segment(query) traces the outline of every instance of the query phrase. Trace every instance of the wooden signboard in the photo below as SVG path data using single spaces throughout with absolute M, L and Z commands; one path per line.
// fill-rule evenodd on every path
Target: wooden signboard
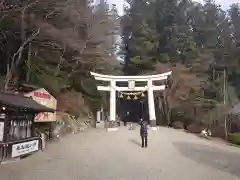
M 25 94 L 25 96 L 30 97 L 34 100 L 40 104 L 44 105 L 45 106 L 56 110 L 57 106 L 57 100 L 49 93 L 43 88 L 36 90 L 29 93 Z M 54 113 L 43 112 L 38 114 L 35 119 L 35 122 L 52 122 L 56 121 L 56 112 Z

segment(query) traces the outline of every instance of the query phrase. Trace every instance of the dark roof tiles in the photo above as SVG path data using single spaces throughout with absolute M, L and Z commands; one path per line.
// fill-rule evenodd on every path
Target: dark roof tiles
M 27 111 L 44 112 L 54 112 L 55 110 L 42 105 L 38 103 L 32 99 L 28 97 L 23 96 L 18 94 L 6 93 L 0 92 L 0 103 L 5 104 L 5 105 L 14 107 L 23 109 Z

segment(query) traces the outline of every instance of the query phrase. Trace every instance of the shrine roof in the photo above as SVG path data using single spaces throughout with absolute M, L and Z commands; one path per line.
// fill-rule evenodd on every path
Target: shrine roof
M 43 88 L 41 87 L 29 84 L 21 84 L 19 87 L 19 91 L 22 93 L 27 93 Z
M 0 92 L 0 103 L 4 105 L 9 106 L 16 108 L 23 109 L 27 111 L 42 112 L 54 112 L 55 110 L 42 105 L 38 103 L 32 99 L 28 97 L 23 96 L 18 94 L 14 94 L 10 93 Z

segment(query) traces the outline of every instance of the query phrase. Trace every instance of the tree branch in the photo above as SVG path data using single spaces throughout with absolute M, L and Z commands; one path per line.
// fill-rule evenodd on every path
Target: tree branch
M 7 73 L 5 80 L 5 90 L 9 89 L 8 88 L 9 83 L 13 75 L 13 71 L 14 73 L 17 67 L 18 67 L 21 62 L 22 58 L 22 53 L 26 45 L 40 33 L 40 29 L 38 29 L 37 32 L 36 32 L 29 37 L 29 38 L 24 41 L 24 42 L 19 48 L 16 53 L 15 52 L 12 58 L 12 61 L 10 69 Z M 16 61 L 15 60 L 18 55 L 18 57 Z
M 23 50 L 27 44 L 35 38 L 40 32 L 40 28 L 36 31 L 38 32 L 33 33 L 29 38 L 24 41 L 22 45 L 21 45 L 16 53 L 14 53 L 12 60 L 12 64 L 13 66 L 11 66 L 11 68 L 15 65 L 16 67 L 20 64 Z M 18 54 L 18 57 L 15 64 L 15 62 L 16 57 Z
M 80 62 L 81 60 L 81 58 L 79 58 L 74 65 L 71 72 L 69 73 L 68 78 L 69 78 L 74 74 L 75 70 Z M 80 51 L 80 55 L 82 55 L 82 54 L 87 47 L 87 43 L 89 42 L 91 38 L 87 39 L 89 40 L 86 40 L 85 44 L 81 50 Z

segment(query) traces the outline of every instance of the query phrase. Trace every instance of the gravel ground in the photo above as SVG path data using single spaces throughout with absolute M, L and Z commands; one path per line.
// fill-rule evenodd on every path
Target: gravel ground
M 97 129 L 71 136 L 49 145 L 46 151 L 37 153 L 32 156 L 20 161 L 8 164 L 0 165 L 0 180 L 136 180 L 195 180 L 236 180 L 240 179 L 240 149 L 215 142 L 199 138 L 193 135 L 185 133 L 181 131 L 165 128 L 161 128 L 157 131 L 149 131 L 149 147 L 143 150 L 140 146 L 139 129 L 128 131 L 125 127 L 121 127 L 117 132 L 107 132 L 102 129 Z

